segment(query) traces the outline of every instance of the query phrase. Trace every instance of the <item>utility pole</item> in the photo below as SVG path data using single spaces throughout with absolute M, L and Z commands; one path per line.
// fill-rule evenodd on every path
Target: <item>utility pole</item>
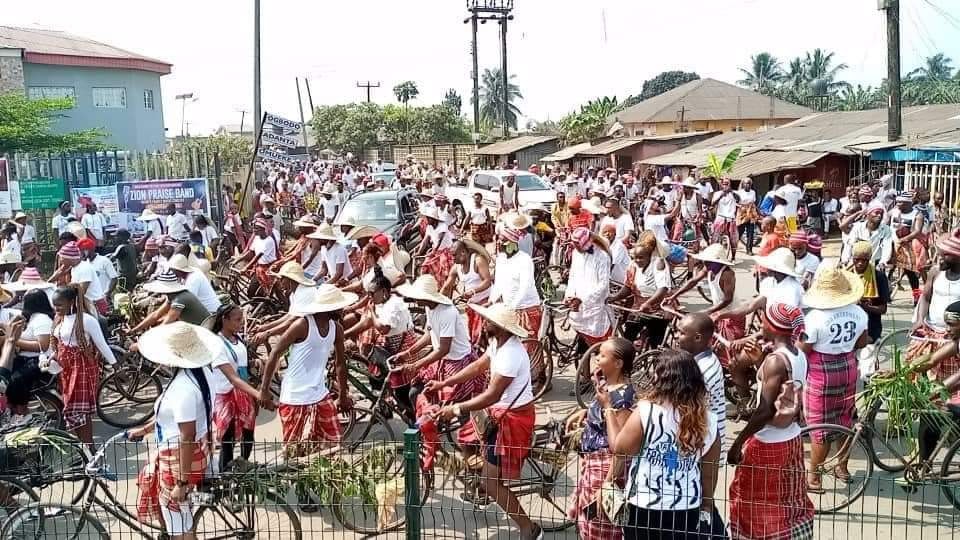
M 679 117 L 679 121 L 678 125 L 677 132 L 682 133 L 686 132 L 684 127 L 685 117 L 685 105 L 682 105 L 680 110 L 678 112 Z
M 308 103 L 310 108 L 311 114 L 311 119 L 313 115 L 315 110 L 313 102 L 311 91 L 309 83 L 309 79 L 306 77 L 304 78 L 305 82 L 306 90 L 308 99 Z
M 372 83 L 368 81 L 362 83 L 358 81 L 356 84 L 356 88 L 365 88 L 366 92 L 366 102 L 369 103 L 371 102 L 371 88 L 380 88 L 380 82 Z
M 467 5 L 470 16 L 463 20 L 463 24 L 470 23 L 472 35 L 471 47 L 472 65 L 474 120 L 474 143 L 478 142 L 480 127 L 479 76 L 477 34 L 478 36 L 478 22 L 485 25 L 487 21 L 496 21 L 500 24 L 501 36 L 501 63 L 502 105 L 501 109 L 504 137 L 509 136 L 509 123 L 507 118 L 509 109 L 509 76 L 507 66 L 507 22 L 512 19 L 513 0 L 468 0 Z
M 899 0 L 880 0 L 880 8 L 886 12 L 887 37 L 887 56 L 888 112 L 888 141 L 896 141 L 901 137 L 902 131 L 901 100 L 900 49 L 900 23 Z
M 502 108 L 503 134 L 504 138 L 509 138 L 509 134 L 510 124 L 508 119 L 509 103 L 509 79 L 507 65 L 507 25 L 508 17 L 504 16 L 500 21 L 501 29 L 501 63 L 502 87 Z
M 298 103 L 301 121 L 301 130 L 303 142 L 304 147 L 309 154 L 309 149 L 307 135 L 307 127 L 305 122 L 305 118 L 303 109 L 303 105 L 299 83 L 299 78 L 295 78 L 297 90 Z
M 472 41 L 471 45 L 472 63 L 472 81 L 473 85 L 472 89 L 474 128 L 474 143 L 477 143 L 480 130 L 480 119 L 479 86 L 478 48 L 477 44 L 478 20 L 475 12 L 471 14 L 472 30 Z
M 261 100 L 261 74 L 260 51 L 260 0 L 254 0 L 254 113 L 253 111 L 255 123 L 254 130 L 258 134 L 260 131 L 262 119 Z
M 241 119 L 239 131 L 240 136 L 244 135 L 243 134 L 243 130 L 245 122 L 245 116 L 248 111 L 244 109 L 240 109 L 241 115 Z

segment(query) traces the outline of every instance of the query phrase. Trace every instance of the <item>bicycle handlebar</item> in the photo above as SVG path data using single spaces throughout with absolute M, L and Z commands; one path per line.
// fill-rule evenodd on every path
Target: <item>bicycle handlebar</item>
M 91 458 L 85 467 L 86 474 L 93 476 L 101 474 L 103 471 L 99 464 L 104 459 L 106 452 L 109 448 L 111 446 L 121 439 L 125 440 L 129 440 L 129 431 L 122 431 L 110 437 L 97 451 Z

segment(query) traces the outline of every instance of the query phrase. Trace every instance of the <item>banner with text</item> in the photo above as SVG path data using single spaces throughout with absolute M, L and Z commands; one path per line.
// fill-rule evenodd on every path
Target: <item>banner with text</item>
M 162 216 L 166 215 L 166 207 L 170 204 L 174 204 L 178 210 L 188 216 L 201 214 L 210 217 L 210 205 L 207 178 L 194 178 L 192 179 L 176 179 L 134 182 L 118 182 L 115 186 L 115 191 L 119 213 L 125 217 L 124 221 L 131 230 L 138 231 L 142 229 L 142 222 L 135 219 L 147 208 Z
M 86 212 L 87 206 L 92 203 L 97 206 L 97 211 L 105 217 L 108 225 L 117 225 L 121 227 L 126 227 L 127 218 L 120 214 L 116 190 L 114 186 L 91 186 L 89 187 L 75 187 L 71 189 L 72 201 L 74 209 L 74 214 L 79 220 Z

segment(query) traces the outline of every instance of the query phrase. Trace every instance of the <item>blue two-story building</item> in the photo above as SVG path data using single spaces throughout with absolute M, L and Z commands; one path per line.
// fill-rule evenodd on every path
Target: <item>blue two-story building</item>
M 25 92 L 28 97 L 70 97 L 74 105 L 55 121 L 54 129 L 60 133 L 101 127 L 107 134 L 106 143 L 124 150 L 164 150 L 165 141 L 160 78 L 171 72 L 171 64 L 89 39 L 51 30 L 0 26 L 0 93 Z

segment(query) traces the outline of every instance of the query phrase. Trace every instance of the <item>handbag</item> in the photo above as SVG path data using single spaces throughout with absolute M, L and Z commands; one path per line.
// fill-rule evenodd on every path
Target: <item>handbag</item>
M 475 410 L 470 412 L 470 417 L 476 432 L 481 438 L 482 443 L 488 441 L 495 435 L 499 428 L 499 420 L 494 418 L 486 409 Z M 513 408 L 516 402 L 529 385 L 529 381 L 514 398 L 508 407 L 504 412 L 505 413 Z
M 605 482 L 601 485 L 599 497 L 599 502 L 605 514 L 612 524 L 622 526 L 626 524 L 626 515 L 624 511 L 627 497 L 625 490 L 621 488 L 612 482 Z M 650 425 L 652 421 L 653 405 L 651 402 L 645 423 L 639 451 L 636 455 L 640 455 L 644 450 L 647 442 Z

